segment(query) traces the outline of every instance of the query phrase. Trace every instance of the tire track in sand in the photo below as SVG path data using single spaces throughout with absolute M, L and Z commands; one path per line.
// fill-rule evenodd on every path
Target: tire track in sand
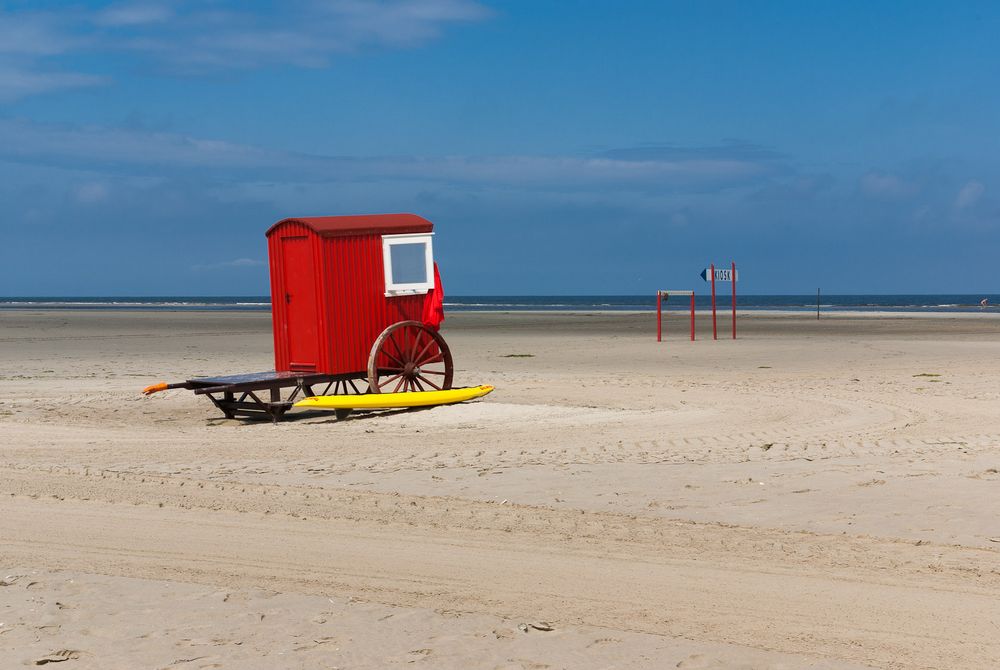
M 595 625 L 898 667 L 991 667 L 1000 657 L 994 623 L 1000 615 L 1000 551 L 845 536 L 832 536 L 524 506 L 505 506 L 454 499 L 150 477 L 109 472 L 2 468 L 0 482 L 6 514 L 0 516 L 0 562 L 229 586 L 256 586 L 284 591 L 353 595 L 388 604 L 455 609 Z

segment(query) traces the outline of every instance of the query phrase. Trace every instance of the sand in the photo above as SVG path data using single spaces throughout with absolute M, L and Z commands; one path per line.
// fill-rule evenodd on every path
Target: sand
M 740 341 L 707 341 L 708 321 L 700 316 L 698 343 L 687 342 L 681 317 L 671 316 L 666 341 L 657 345 L 650 314 L 451 314 L 443 331 L 456 357 L 456 384 L 494 383 L 498 390 L 478 402 L 419 411 L 357 414 L 343 421 L 315 412 L 277 425 L 223 420 L 209 402 L 183 390 L 142 398 L 137 390 L 154 381 L 268 369 L 272 363 L 269 315 L 258 313 L 48 312 L 6 311 L 0 322 L 0 668 L 56 663 L 65 668 L 615 668 L 985 668 L 1000 664 L 1000 425 L 997 420 L 1000 319 L 839 315 L 836 319 L 759 313 L 741 319 Z

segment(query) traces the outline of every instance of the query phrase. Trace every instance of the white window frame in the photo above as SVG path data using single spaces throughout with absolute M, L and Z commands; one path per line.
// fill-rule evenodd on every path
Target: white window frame
M 433 233 L 416 233 L 408 234 L 383 235 L 382 238 L 385 285 L 385 297 L 426 293 L 434 288 L 433 253 Z M 425 257 L 427 281 L 418 283 L 397 283 L 392 279 L 391 246 L 398 244 L 417 243 L 415 242 L 425 243 Z

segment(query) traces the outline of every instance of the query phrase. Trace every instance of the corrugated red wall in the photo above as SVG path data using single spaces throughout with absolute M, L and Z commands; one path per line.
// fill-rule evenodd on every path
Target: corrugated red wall
M 374 341 L 385 328 L 398 321 L 421 318 L 424 295 L 386 297 L 381 235 L 365 235 L 358 236 L 323 238 L 325 275 L 323 302 L 329 336 L 329 374 L 366 370 L 369 353 Z
M 316 293 L 319 302 L 317 334 L 320 339 L 316 373 L 332 374 L 365 373 L 372 343 L 385 328 L 398 321 L 421 318 L 425 295 L 385 297 L 381 234 L 321 237 L 307 226 L 288 220 L 269 232 L 268 242 L 271 283 L 273 333 L 276 371 L 290 370 L 290 340 L 303 334 L 289 328 L 285 298 L 285 270 L 279 238 L 305 236 L 310 240 L 315 271 Z

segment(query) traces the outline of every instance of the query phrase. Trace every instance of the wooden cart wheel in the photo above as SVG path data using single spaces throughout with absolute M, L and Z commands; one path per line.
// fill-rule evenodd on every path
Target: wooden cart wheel
M 391 325 L 382 332 L 373 344 L 368 363 L 368 378 L 371 393 L 443 390 L 452 388 L 453 365 L 450 349 L 440 334 L 418 321 L 403 321 Z

